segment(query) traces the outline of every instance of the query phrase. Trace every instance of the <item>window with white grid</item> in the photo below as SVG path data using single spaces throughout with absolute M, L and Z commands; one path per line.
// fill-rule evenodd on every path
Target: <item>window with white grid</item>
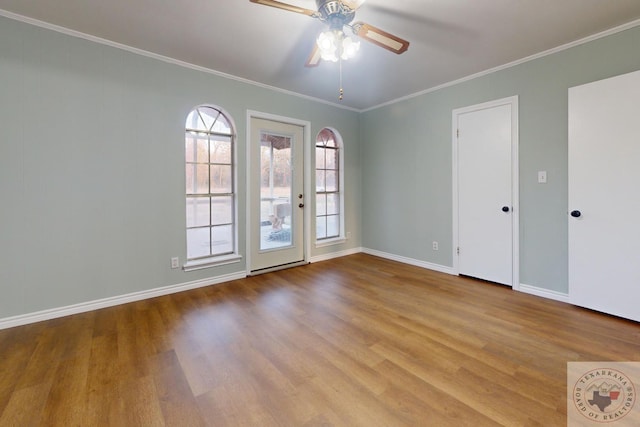
M 185 127 L 186 205 L 187 262 L 200 261 L 233 255 L 237 253 L 236 235 L 234 153 L 235 134 L 231 120 L 220 109 L 210 106 L 201 106 L 191 111 L 187 118 Z
M 316 168 L 316 238 L 317 242 L 339 239 L 344 238 L 343 195 L 343 175 L 342 166 L 343 162 L 341 149 L 338 136 L 334 131 L 325 127 L 317 136 L 315 148 Z

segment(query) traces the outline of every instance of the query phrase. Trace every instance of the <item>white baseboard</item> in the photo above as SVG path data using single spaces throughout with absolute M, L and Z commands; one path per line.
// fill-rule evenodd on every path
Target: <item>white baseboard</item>
M 334 252 L 316 256 L 310 258 L 309 261 L 311 263 L 319 262 L 328 260 L 341 257 L 363 252 L 363 250 L 361 247 L 346 250 L 338 252 Z
M 112 297 L 46 310 L 0 319 L 0 330 L 90 311 L 175 293 L 241 279 L 247 277 L 246 272 L 239 272 L 180 284 L 173 285 Z M 362 252 L 368 254 L 415 266 L 448 274 L 455 275 L 453 268 L 366 248 L 359 247 L 348 250 L 321 255 L 310 258 L 311 263 L 329 260 Z M 525 293 L 563 302 L 570 303 L 568 294 L 524 284 L 520 284 L 519 291 Z
M 240 272 L 179 284 L 173 285 L 112 297 L 51 309 L 0 319 L 0 330 L 66 316 L 100 309 L 156 297 L 208 286 L 239 279 L 246 278 L 246 272 Z
M 455 275 L 453 268 L 414 259 L 396 255 L 383 252 L 367 248 L 363 248 L 362 252 L 372 255 L 403 263 L 420 267 L 427 269 L 436 271 L 452 275 Z
M 524 284 L 520 284 L 518 291 L 530 294 L 566 303 L 570 303 L 568 294 L 546 289 Z
M 428 269 L 452 275 L 458 275 L 453 268 L 400 256 L 366 248 L 362 248 L 362 252 L 372 255 Z M 514 286 L 514 290 L 561 302 L 570 303 L 569 296 L 568 294 L 543 288 L 533 286 L 524 284 L 520 284 L 517 290 Z

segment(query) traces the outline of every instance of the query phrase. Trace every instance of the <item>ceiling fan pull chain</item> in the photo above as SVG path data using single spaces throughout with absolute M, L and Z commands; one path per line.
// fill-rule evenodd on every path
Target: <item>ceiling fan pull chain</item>
M 339 87 L 340 85 L 339 92 L 339 100 L 342 101 L 343 99 L 343 93 L 342 74 L 342 59 L 340 56 L 339 61 Z

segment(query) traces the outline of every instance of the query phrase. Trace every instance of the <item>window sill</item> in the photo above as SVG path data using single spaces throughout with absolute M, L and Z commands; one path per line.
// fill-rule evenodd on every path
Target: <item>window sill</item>
M 199 260 L 189 261 L 183 265 L 182 269 L 187 272 L 192 271 L 213 267 L 231 264 L 241 262 L 242 256 L 235 254 L 226 255 L 217 257 L 213 257 Z
M 317 248 L 336 245 L 344 243 L 348 240 L 347 239 L 343 237 L 337 237 L 335 238 L 334 238 L 323 240 L 316 241 L 315 246 Z

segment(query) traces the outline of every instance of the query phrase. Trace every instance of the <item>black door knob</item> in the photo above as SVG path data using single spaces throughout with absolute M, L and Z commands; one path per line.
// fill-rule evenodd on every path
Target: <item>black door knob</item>
M 511 209 L 507 206 L 503 206 L 502 209 L 503 212 L 509 212 L 510 210 Z
M 570 214 L 572 217 L 577 218 L 581 217 L 581 212 L 579 210 L 575 210 L 570 213 Z

